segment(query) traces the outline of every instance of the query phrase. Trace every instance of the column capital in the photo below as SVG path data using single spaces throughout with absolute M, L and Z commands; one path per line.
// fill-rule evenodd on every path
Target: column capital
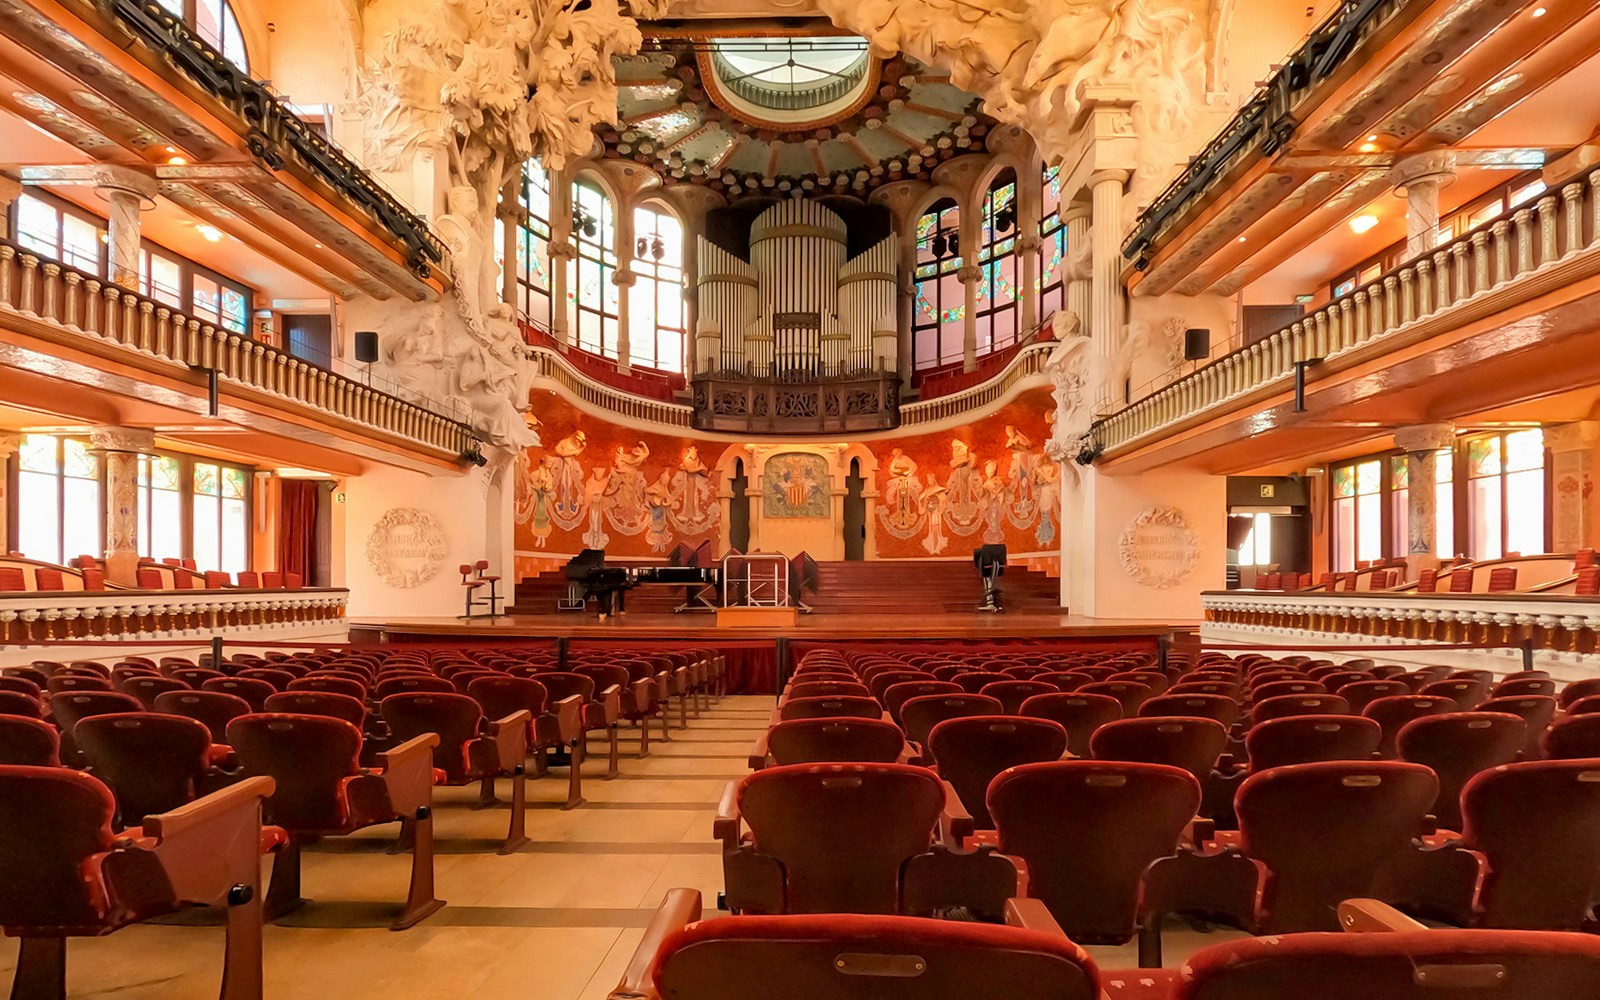
M 630 270 L 619 268 L 614 270 L 610 281 L 615 285 L 621 287 L 626 287 L 631 286 L 636 283 L 638 275 Z
M 1409 453 L 1418 453 L 1431 452 L 1453 447 L 1456 437 L 1454 425 L 1447 422 L 1441 422 L 1398 428 L 1393 432 L 1394 443 L 1397 447 Z
M 117 452 L 141 454 L 151 453 L 155 450 L 153 430 L 140 428 L 102 426 L 90 429 L 90 445 L 93 450 L 104 452 Z
M 976 265 L 963 265 L 956 273 L 959 281 L 964 284 L 972 284 L 981 280 L 984 275 L 983 269 Z
M 15 454 L 20 446 L 21 432 L 0 431 L 0 462 Z
M 1097 187 L 1103 184 L 1115 183 L 1120 186 L 1126 183 L 1131 176 L 1129 171 L 1121 169 L 1107 169 L 1094 171 L 1089 178 L 1090 187 Z
M 1075 222 L 1089 220 L 1092 214 L 1092 206 L 1084 202 L 1073 202 L 1062 207 L 1060 217 L 1063 224 L 1068 225 Z
M 1421 183 L 1433 183 L 1441 188 L 1455 179 L 1456 154 L 1447 150 L 1434 150 L 1402 158 L 1391 167 L 1389 179 L 1397 194 L 1403 194 L 1410 185 Z
M 160 185 L 154 176 L 133 168 L 112 164 L 98 164 L 91 168 L 90 174 L 95 191 L 108 199 L 115 193 L 138 198 L 142 209 L 148 211 L 155 207 L 154 200 Z
M 1543 427 L 1544 445 L 1554 453 L 1590 450 L 1600 438 L 1600 421 L 1584 420 L 1563 424 Z

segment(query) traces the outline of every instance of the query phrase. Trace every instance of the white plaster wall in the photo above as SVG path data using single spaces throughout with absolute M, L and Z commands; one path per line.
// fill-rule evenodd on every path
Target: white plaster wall
M 463 612 L 463 591 L 458 565 L 489 558 L 492 572 L 502 576 L 500 593 L 507 596 L 512 582 L 509 571 L 512 565 L 510 491 L 491 484 L 486 470 L 475 470 L 463 476 L 431 476 L 380 467 L 344 483 L 343 546 L 339 546 L 337 529 L 335 549 L 343 554 L 343 585 L 350 589 L 350 617 L 456 616 Z M 436 575 L 415 588 L 396 588 L 379 575 L 367 559 L 366 544 L 373 527 L 386 512 L 395 507 L 413 507 L 429 513 L 438 524 L 446 542 L 446 554 Z

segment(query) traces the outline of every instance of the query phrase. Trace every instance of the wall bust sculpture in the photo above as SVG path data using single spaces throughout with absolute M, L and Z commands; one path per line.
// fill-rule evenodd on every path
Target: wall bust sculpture
M 1199 540 L 1182 510 L 1168 506 L 1152 506 L 1142 511 L 1132 520 L 1119 539 L 1119 553 L 1124 569 L 1133 579 L 1146 586 L 1158 589 L 1171 588 L 1191 574 L 1197 566 L 1200 553 Z
M 373 527 L 367 538 L 366 552 L 370 567 L 386 582 L 396 588 L 409 589 L 421 586 L 437 574 L 447 555 L 447 545 L 442 531 L 432 515 L 416 508 L 400 507 L 388 510 Z

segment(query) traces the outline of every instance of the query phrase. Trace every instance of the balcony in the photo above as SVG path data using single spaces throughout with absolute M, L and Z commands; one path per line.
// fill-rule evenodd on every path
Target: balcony
M 712 371 L 698 374 L 692 379 L 694 429 L 735 433 L 790 435 L 851 433 L 891 430 L 900 425 L 898 373 L 865 369 L 814 373 L 810 371 L 761 377 L 738 372 Z
M 1517 391 L 1530 396 L 1578 384 L 1591 349 L 1582 339 L 1594 330 L 1574 305 L 1595 291 L 1583 282 L 1600 274 L 1599 171 L 1585 171 L 1531 203 L 1513 209 L 1381 276 L 1252 344 L 1234 350 L 1187 374 L 1174 368 L 1133 403 L 1094 422 L 1092 431 L 1108 462 L 1183 434 L 1186 457 L 1265 432 L 1357 421 L 1355 406 L 1384 394 L 1392 422 L 1409 391 L 1436 401 L 1430 419 L 1457 416 L 1436 411 L 1442 405 L 1484 408 L 1513 401 L 1499 394 Z M 1486 369 L 1477 372 L 1471 399 L 1455 399 L 1451 389 L 1479 363 L 1502 363 L 1503 379 L 1485 378 Z M 1302 409 L 1291 405 L 1297 376 L 1303 378 L 1307 397 L 1329 387 L 1326 399 Z M 1364 366 L 1388 367 L 1381 379 L 1354 385 L 1359 375 L 1373 376 Z M 1450 336 L 1449 355 L 1418 357 Z M 1412 367 L 1395 369 L 1400 358 Z
M 219 400 L 209 415 L 282 434 L 288 446 L 322 445 L 375 460 L 432 469 L 455 462 L 477 442 L 470 426 L 440 403 L 404 399 L 299 359 L 275 348 L 176 311 L 169 306 L 0 240 L 0 326 L 105 361 L 167 378 L 176 390 L 168 394 L 158 385 L 133 384 L 128 394 L 204 414 L 211 373 L 216 373 Z M 96 367 L 14 345 L 0 345 L 0 361 L 33 375 L 105 388 L 107 383 Z M 279 417 L 309 418 L 313 430 L 297 420 L 277 427 Z M 323 428 L 347 432 L 363 442 L 327 433 Z

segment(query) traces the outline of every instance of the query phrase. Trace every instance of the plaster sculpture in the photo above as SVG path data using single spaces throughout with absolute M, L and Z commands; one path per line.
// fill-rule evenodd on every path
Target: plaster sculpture
M 418 508 L 400 507 L 387 510 L 368 533 L 366 550 L 369 566 L 389 585 L 402 589 L 411 589 L 422 585 L 434 577 L 442 566 L 448 549 L 443 533 L 432 515 Z
M 1169 506 L 1152 506 L 1142 511 L 1132 520 L 1119 538 L 1119 554 L 1124 570 L 1139 583 L 1157 589 L 1167 589 L 1175 586 L 1192 573 L 1198 564 L 1200 551 L 1198 538 L 1181 509 Z
M 1045 363 L 1045 370 L 1054 389 L 1055 408 L 1051 436 L 1045 447 L 1046 453 L 1057 462 L 1068 462 L 1078 454 L 1080 439 L 1088 432 L 1098 383 L 1096 376 L 1098 365 L 1092 338 L 1080 333 L 1081 325 L 1075 313 L 1063 308 L 1057 311 L 1051 322 L 1058 343 Z

